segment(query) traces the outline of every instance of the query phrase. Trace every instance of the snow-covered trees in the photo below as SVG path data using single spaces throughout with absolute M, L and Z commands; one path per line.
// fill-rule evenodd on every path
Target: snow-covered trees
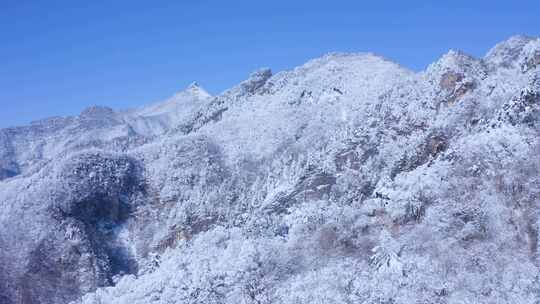
M 52 119 L 24 127 L 0 131 L 0 192 L 0 239 L 0 261 L 15 261 L 9 264 L 0 262 L 0 301 L 18 299 L 56 303 L 186 303 L 447 303 L 536 303 L 539 297 L 540 166 L 538 132 L 538 40 L 517 36 L 493 48 L 482 60 L 452 50 L 420 74 L 412 72 L 373 54 L 330 54 L 292 70 L 272 75 L 269 70 L 258 71 L 244 82 L 214 98 L 195 84 L 164 103 L 119 113 L 106 108 L 91 108 L 79 117 Z

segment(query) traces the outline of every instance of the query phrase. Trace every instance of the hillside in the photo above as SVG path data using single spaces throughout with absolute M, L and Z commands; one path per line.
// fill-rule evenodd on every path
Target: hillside
M 371 53 L 347 54 L 331 53 L 289 71 L 273 74 L 268 68 L 255 71 L 247 80 L 214 97 L 195 83 L 165 102 L 119 112 L 106 107 L 91 107 L 75 117 L 56 117 L 0 131 L 0 303 L 102 304 L 194 303 L 540 303 L 540 39 L 516 35 L 492 48 L 483 58 L 475 58 L 459 51 L 450 51 L 423 71 L 417 73 Z

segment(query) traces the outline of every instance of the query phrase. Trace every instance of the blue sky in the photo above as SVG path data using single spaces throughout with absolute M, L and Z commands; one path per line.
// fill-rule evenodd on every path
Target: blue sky
M 164 99 L 196 80 L 211 93 L 218 93 L 246 78 L 251 71 L 263 66 L 279 71 L 299 65 L 310 59 L 332 51 L 372 51 L 419 71 L 452 47 L 476 56 L 481 56 L 496 43 L 518 33 L 540 37 L 540 1 L 339 1 L 293 0 L 251 1 L 98 1 L 58 1 L 0 0 L 0 127 L 23 124 L 52 115 L 73 115 L 92 104 L 107 105 L 117 109 L 132 107 Z

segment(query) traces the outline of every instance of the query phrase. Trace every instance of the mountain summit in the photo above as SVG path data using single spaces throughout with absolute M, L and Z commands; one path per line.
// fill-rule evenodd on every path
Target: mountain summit
M 92 107 L 77 116 L 47 118 L 27 126 L 0 129 L 0 304 L 36 303 L 61 304 L 141 303 L 538 303 L 540 296 L 540 38 L 516 36 L 495 46 L 484 58 L 475 58 L 457 50 L 448 52 L 422 72 L 415 73 L 391 61 L 369 53 L 352 54 L 332 53 L 276 75 L 266 68 L 255 71 L 248 79 L 214 97 L 195 83 L 163 102 L 119 112 L 107 107 Z

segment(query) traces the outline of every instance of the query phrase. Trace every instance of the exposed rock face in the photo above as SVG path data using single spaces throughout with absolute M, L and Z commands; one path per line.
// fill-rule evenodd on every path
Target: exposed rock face
M 272 72 L 270 69 L 264 68 L 266 69 L 261 69 L 257 71 L 256 71 L 250 75 L 249 79 L 240 84 L 241 87 L 244 92 L 251 94 L 255 94 L 267 81 L 272 76 Z
M 522 66 L 522 71 L 525 72 L 529 71 L 534 69 L 540 65 L 540 50 L 536 47 L 530 49 L 528 55 L 524 58 L 524 62 Z
M 195 83 L 163 103 L 120 112 L 104 107 L 91 107 L 76 117 L 58 117 L 0 131 L 0 303 L 74 303 L 79 304 L 126 303 L 536 303 L 540 297 L 540 247 L 538 239 L 540 228 L 540 127 L 540 39 L 517 36 L 497 45 L 481 60 L 453 50 L 417 74 L 373 54 L 329 54 L 297 68 L 273 75 L 267 68 L 254 72 L 247 80 L 217 96 L 211 96 Z

